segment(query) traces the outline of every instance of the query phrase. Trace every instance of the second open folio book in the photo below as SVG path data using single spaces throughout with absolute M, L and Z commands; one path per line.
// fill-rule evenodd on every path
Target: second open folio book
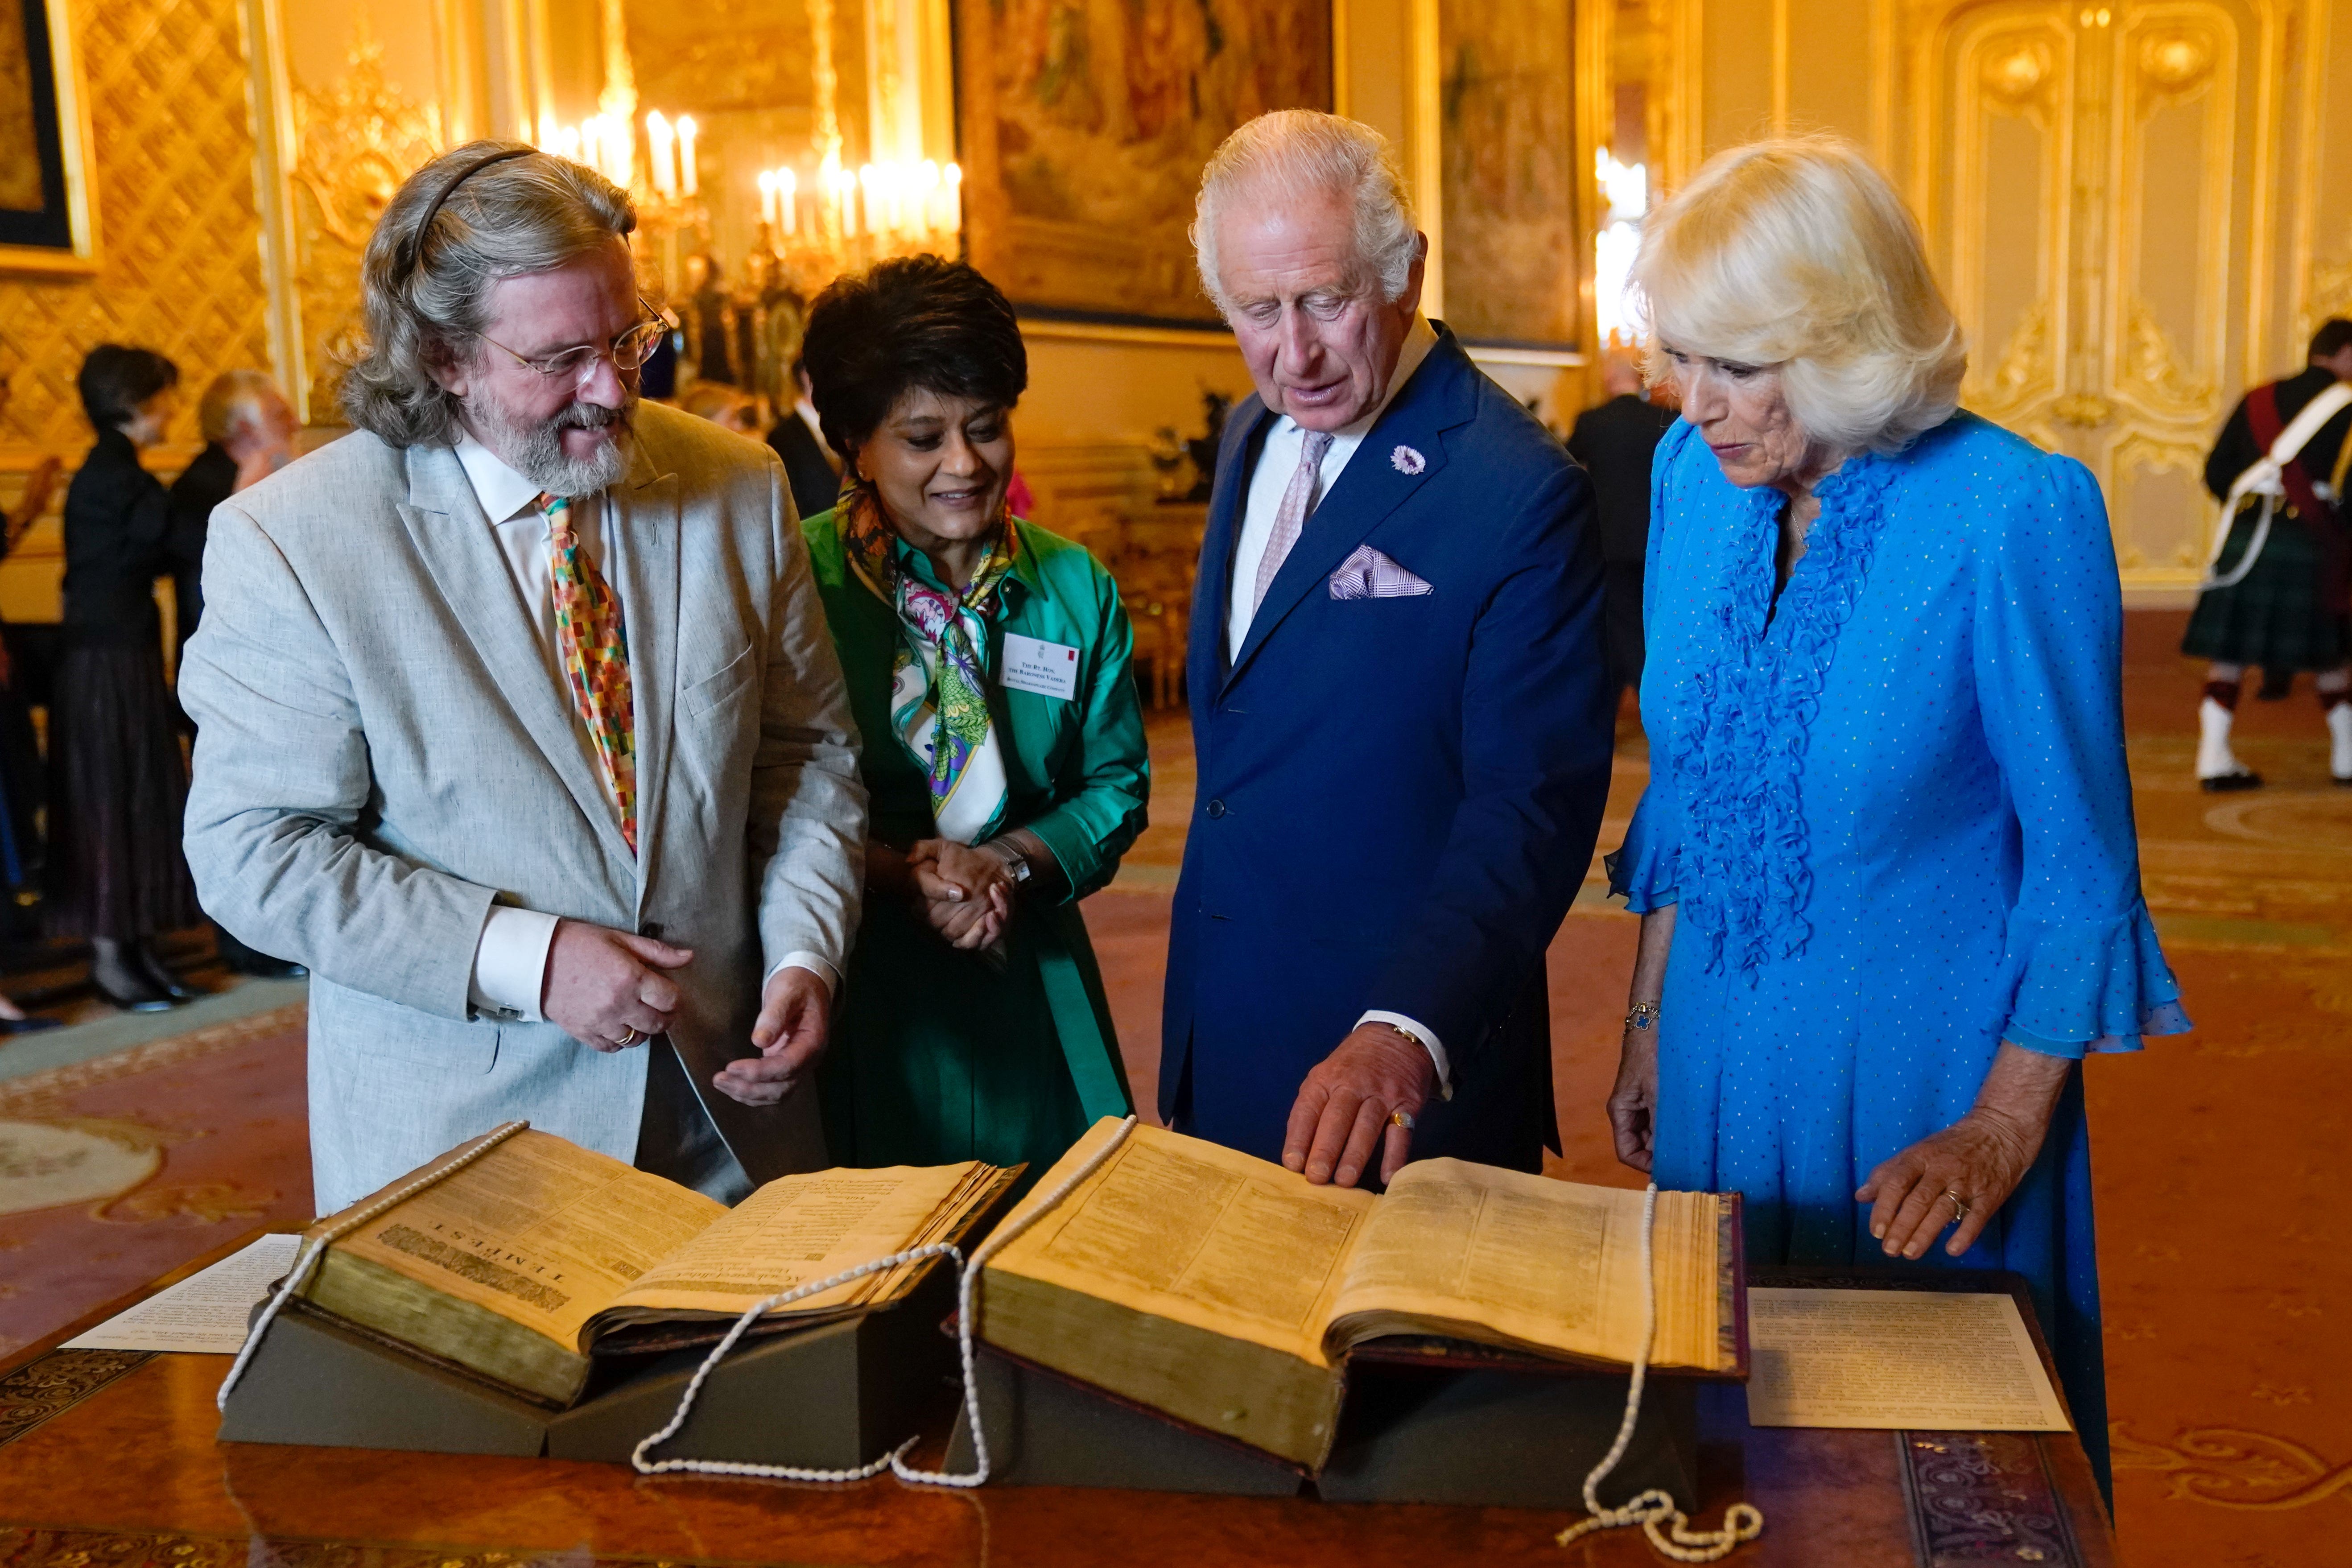
M 1409 1163 L 1383 1194 L 1311 1184 L 1279 1165 L 1164 1130 L 1139 1125 L 1103 1167 L 986 1263 L 980 1337 L 1013 1355 L 1312 1470 L 1321 1468 L 1335 1437 L 1349 1348 L 1381 1335 L 1433 1336 L 1510 1349 L 1553 1361 L 1621 1369 L 1640 1354 L 1645 1302 L 1640 1267 L 1643 1194 L 1558 1181 L 1445 1158 Z M 1660 1193 L 1653 1241 L 1656 1319 L 1652 1366 L 1727 1379 L 1744 1375 L 1735 1198 L 1706 1193 Z M 1048 1194 L 1119 1132 L 1106 1118 L 1038 1183 Z
M 302 1308 L 496 1383 L 532 1401 L 560 1409 L 579 1398 L 595 1354 L 709 1342 L 761 1300 L 897 1253 L 963 1237 L 1016 1180 L 1020 1172 L 981 1163 L 819 1172 L 772 1180 L 734 1208 L 549 1133 L 524 1130 L 332 1244 L 297 1297 Z M 774 1311 L 761 1326 L 812 1327 L 902 1300 L 939 1258 L 877 1271 Z M 482 1140 L 464 1144 L 344 1212 L 350 1214 L 469 1154 Z M 341 1215 L 321 1218 L 305 1237 L 327 1233 Z

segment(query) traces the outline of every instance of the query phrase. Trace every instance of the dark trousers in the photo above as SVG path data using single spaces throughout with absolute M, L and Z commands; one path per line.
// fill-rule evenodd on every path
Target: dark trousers
M 1612 696 L 1631 686 L 1638 692 L 1644 659 L 1643 620 L 1643 562 L 1611 563 L 1604 567 L 1604 651 Z

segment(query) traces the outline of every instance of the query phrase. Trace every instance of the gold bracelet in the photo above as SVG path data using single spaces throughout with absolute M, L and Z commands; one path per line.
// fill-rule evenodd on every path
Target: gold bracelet
M 1634 1004 L 1623 1021 L 1624 1028 L 1647 1031 L 1652 1029 L 1660 1015 L 1659 1005 L 1655 1003 L 1643 1002 Z

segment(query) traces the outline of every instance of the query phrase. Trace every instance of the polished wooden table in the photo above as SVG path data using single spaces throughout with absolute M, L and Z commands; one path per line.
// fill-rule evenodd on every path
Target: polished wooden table
M 618 1466 L 216 1442 L 213 1398 L 228 1357 L 53 1350 L 125 1303 L 117 1303 L 0 1363 L 0 1568 L 495 1568 L 529 1563 L 842 1564 L 1331 1563 L 1626 1564 L 1661 1562 L 1634 1530 L 1586 1538 L 1564 1553 L 1551 1540 L 1569 1516 L 1512 1510 L 1361 1505 L 1047 1488 L 957 1491 L 905 1486 L 887 1477 L 838 1489 L 766 1481 L 639 1477 Z M 1769 1430 L 1748 1426 L 1740 1390 L 1717 1386 L 1703 1407 L 1701 1528 L 1742 1497 L 1764 1510 L 1765 1534 L 1727 1560 L 1735 1563 L 1871 1565 L 2030 1563 L 2042 1568 L 2112 1568 L 2114 1546 L 2084 1452 L 2073 1436 Z

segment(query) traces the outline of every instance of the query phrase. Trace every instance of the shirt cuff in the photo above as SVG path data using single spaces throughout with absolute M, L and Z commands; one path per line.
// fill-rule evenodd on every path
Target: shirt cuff
M 762 986 L 781 970 L 790 967 L 803 968 L 815 974 L 826 986 L 829 997 L 837 997 L 842 988 L 841 974 L 834 963 L 814 952 L 802 950 L 788 952 L 773 965 L 763 979 Z
M 1433 1060 L 1440 1085 L 1440 1099 L 1450 1101 L 1453 1090 L 1450 1073 L 1450 1059 L 1442 1043 L 1434 1032 L 1409 1016 L 1381 1010 L 1368 1010 L 1358 1020 L 1357 1027 L 1374 1023 L 1386 1025 L 1410 1037 L 1423 1046 Z
M 543 1021 L 541 1006 L 549 952 L 559 917 L 538 911 L 512 907 L 492 907 L 478 941 L 469 989 L 469 1001 L 477 1010 L 531 1022 Z

